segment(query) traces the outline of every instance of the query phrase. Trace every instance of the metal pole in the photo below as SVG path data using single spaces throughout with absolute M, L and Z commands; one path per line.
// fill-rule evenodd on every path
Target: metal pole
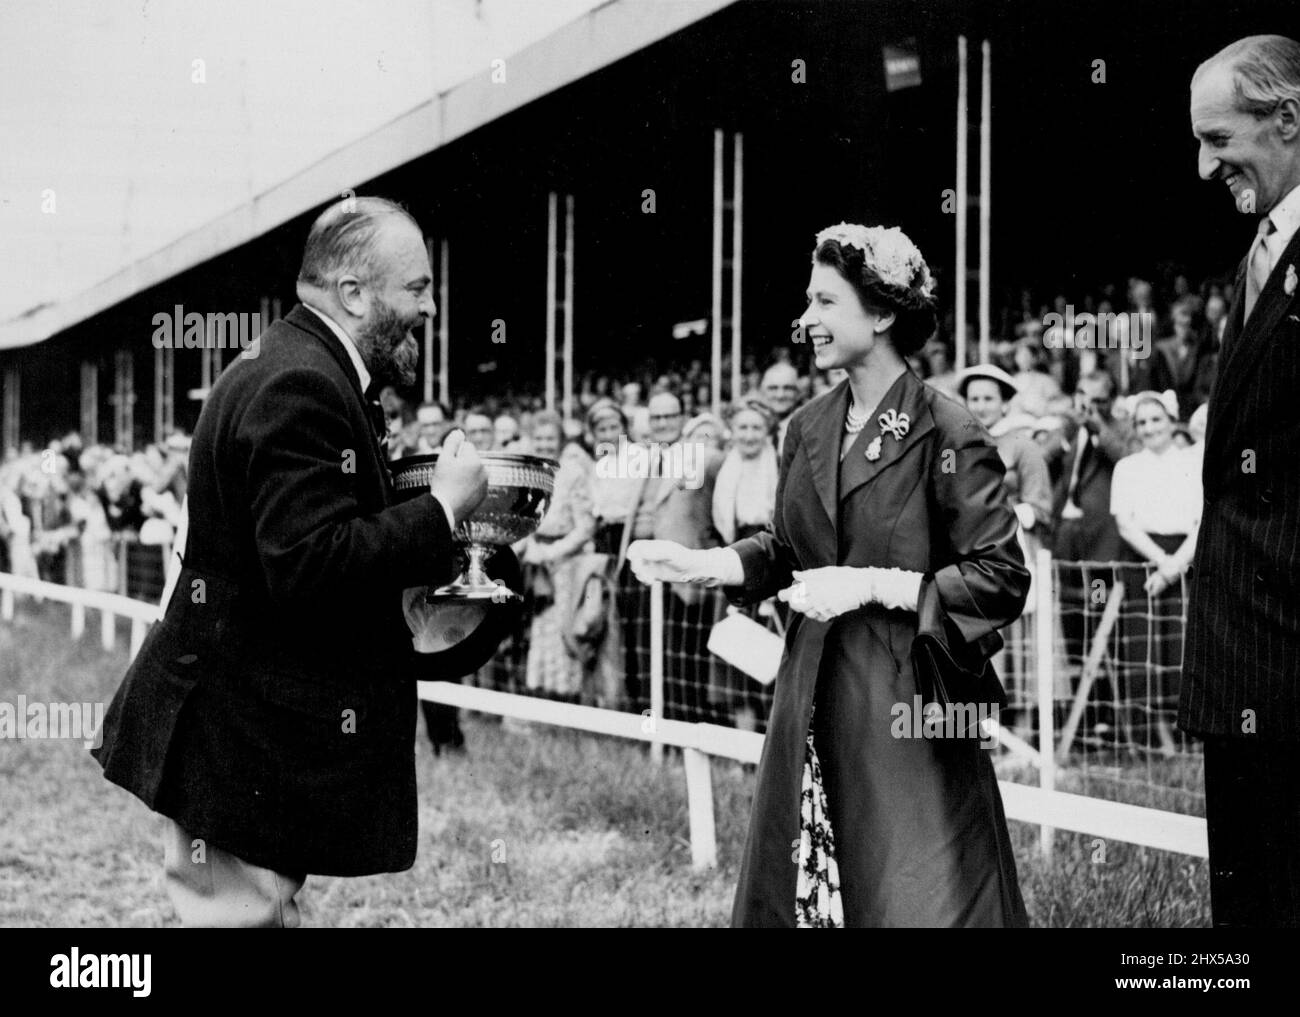
M 980 216 L 979 318 L 980 363 L 988 363 L 990 359 L 991 326 L 990 315 L 990 224 L 991 202 L 990 192 L 991 174 L 991 43 L 984 39 L 982 46 L 981 91 L 980 183 L 979 202 Z
M 1051 551 L 1044 548 L 1038 551 L 1034 565 L 1037 678 L 1037 690 L 1039 733 L 1039 784 L 1046 792 L 1055 790 L 1054 671 L 1053 639 L 1057 605 L 1053 601 L 1054 580 Z M 1051 859 L 1055 829 L 1044 825 L 1040 830 L 1040 850 L 1045 860 Z
M 656 733 L 664 712 L 664 641 L 665 635 L 663 602 L 665 587 L 662 581 L 654 580 L 650 587 L 650 720 Z M 663 762 L 663 742 L 654 739 L 650 746 L 650 757 L 657 765 Z
M 547 251 L 547 266 L 546 275 L 547 285 L 546 308 L 545 357 L 545 401 L 547 409 L 553 411 L 555 407 L 555 375 L 556 341 L 555 327 L 556 307 L 557 206 L 558 195 L 553 191 L 548 194 Z
M 716 415 L 721 409 L 722 302 L 723 242 L 723 158 L 724 132 L 720 129 L 714 129 L 712 265 L 711 342 L 711 394 L 712 410 Z
M 174 429 L 175 423 L 174 402 L 175 388 L 175 348 L 168 348 L 162 351 L 164 355 L 163 362 L 164 372 L 162 393 L 163 397 L 163 433 L 160 441 L 165 439 Z
M 563 415 L 566 420 L 573 418 L 573 394 L 574 383 L 573 360 L 574 248 L 574 196 L 566 194 L 565 246 L 564 261 L 565 268 L 564 279 L 563 380 Z
M 19 367 L 15 364 L 4 367 L 3 384 L 4 405 L 3 410 L 3 448 L 18 447 L 20 443 L 20 380 Z
M 742 273 L 743 195 L 743 135 L 738 131 L 734 136 L 732 227 L 731 358 L 732 362 L 730 399 L 733 406 L 741 398 L 742 321 Z
M 434 381 L 434 329 L 433 318 L 425 320 L 424 335 L 424 343 L 423 400 L 426 404 L 433 401 Z M 432 267 L 434 259 L 434 243 L 433 239 L 426 239 L 426 246 L 428 258 Z M 440 306 L 435 310 L 438 314 L 442 310 Z
M 449 383 L 449 240 L 445 238 L 440 243 L 439 274 L 440 278 L 439 287 L 439 401 L 450 410 Z
M 98 444 L 98 364 L 94 361 L 83 361 L 81 367 L 81 392 L 82 396 L 81 415 L 82 438 L 87 445 Z
M 965 347 L 967 261 L 966 250 L 968 132 L 967 87 L 967 41 L 965 36 L 958 36 L 958 79 L 956 157 L 956 238 L 954 295 L 955 307 L 954 333 L 955 367 L 958 371 L 966 365 Z

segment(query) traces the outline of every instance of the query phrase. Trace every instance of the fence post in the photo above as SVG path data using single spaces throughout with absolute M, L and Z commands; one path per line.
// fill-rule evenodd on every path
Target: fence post
M 104 651 L 114 650 L 116 634 L 116 616 L 107 609 L 103 609 L 101 616 L 101 641 Z
M 693 869 L 700 870 L 716 867 L 717 853 L 710 756 L 697 749 L 688 747 L 683 749 L 687 782 L 689 827 Z
M 4 587 L 0 592 L 0 618 L 6 621 L 12 621 L 14 617 L 14 594 L 12 589 L 8 587 Z
M 147 626 L 143 619 L 137 617 L 132 619 L 129 652 L 129 659 L 133 661 L 141 647 L 147 632 Z
M 1055 791 L 1055 740 L 1053 719 L 1054 703 L 1054 625 L 1056 614 L 1055 593 L 1056 585 L 1051 552 L 1045 548 L 1039 550 L 1036 559 L 1036 619 L 1037 687 L 1039 743 L 1039 786 L 1046 791 Z M 1040 850 L 1044 860 L 1051 861 L 1054 838 L 1054 828 L 1043 825 L 1040 829 Z
M 663 603 L 664 583 L 655 579 L 650 588 L 650 706 L 653 729 L 657 734 L 659 721 L 663 718 L 664 692 L 664 628 Z M 663 757 L 663 743 L 656 739 L 650 744 L 650 758 L 657 764 L 661 764 Z
M 84 634 L 85 626 L 85 608 L 83 604 L 74 602 L 71 606 L 71 635 L 74 640 L 80 640 Z

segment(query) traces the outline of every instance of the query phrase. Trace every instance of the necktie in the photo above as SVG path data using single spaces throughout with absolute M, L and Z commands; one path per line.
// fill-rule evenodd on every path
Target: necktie
M 1246 296 L 1243 322 L 1248 320 L 1265 285 L 1271 270 L 1270 255 L 1265 241 L 1276 229 L 1270 217 L 1266 216 L 1260 223 L 1256 238 L 1252 245 L 1248 259 L 1246 286 Z
M 369 400 L 367 404 L 367 413 L 377 444 L 381 460 L 386 463 L 389 458 L 389 439 L 385 414 L 381 403 L 377 400 Z

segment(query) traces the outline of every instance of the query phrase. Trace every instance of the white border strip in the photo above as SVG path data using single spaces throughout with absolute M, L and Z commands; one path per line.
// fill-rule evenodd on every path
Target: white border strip
M 757 763 L 762 753 L 763 735 L 708 724 L 686 723 L 563 703 L 443 682 L 419 682 L 420 698 L 482 712 L 641 741 L 672 745 L 744 762 Z M 1003 781 L 998 781 L 1007 818 L 1198 857 L 1209 857 L 1205 819 Z
M 638 741 L 672 746 L 748 763 L 759 762 L 764 739 L 760 734 L 709 724 L 683 722 L 589 707 L 443 682 L 417 682 L 419 698 L 476 711 Z M 1208 859 L 1207 829 L 1205 819 L 1003 781 L 998 782 L 1007 818 Z M 13 617 L 13 594 L 20 593 L 68 603 L 81 610 L 88 607 L 133 619 L 132 654 L 139 648 L 145 624 L 161 618 L 159 606 L 113 594 L 86 590 L 0 573 L 4 619 Z

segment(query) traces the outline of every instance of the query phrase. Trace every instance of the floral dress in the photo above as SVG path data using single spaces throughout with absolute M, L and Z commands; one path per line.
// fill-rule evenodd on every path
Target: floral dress
M 844 918 L 833 832 L 829 818 L 827 800 L 821 777 L 821 769 L 810 729 L 806 740 L 807 754 L 804 765 L 801 789 L 801 833 L 798 851 L 799 871 L 796 894 L 796 928 L 844 928 Z

